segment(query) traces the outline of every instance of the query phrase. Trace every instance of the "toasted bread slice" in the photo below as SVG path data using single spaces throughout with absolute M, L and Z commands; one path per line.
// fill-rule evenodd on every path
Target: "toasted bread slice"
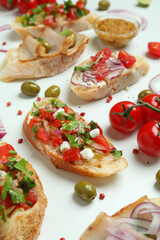
M 137 218 L 132 216 L 133 212 L 136 208 L 136 207 L 145 204 L 152 204 L 150 208 L 154 208 L 152 207 L 159 208 L 160 206 L 160 199 L 158 198 L 148 199 L 148 197 L 147 196 L 143 196 L 135 202 L 134 202 L 123 208 L 112 216 L 108 216 L 106 213 L 102 212 L 98 215 L 94 222 L 90 225 L 89 226 L 82 235 L 81 234 L 80 240 L 103 240 L 110 239 L 106 237 L 111 235 L 108 233 L 109 228 L 107 227 L 114 227 L 115 231 L 119 230 L 119 236 L 117 233 L 116 237 L 120 236 L 121 230 L 127 233 L 131 233 L 132 234 L 130 238 L 125 238 L 128 239 L 134 239 L 141 240 L 154 239 L 152 238 L 154 234 L 150 234 L 152 235 L 151 239 L 149 232 L 147 235 L 147 229 L 146 231 L 146 235 L 142 234 L 142 229 L 138 231 L 138 226 L 136 230 L 131 223 L 127 224 L 129 222 L 128 218 L 129 219 L 136 221 L 137 219 L 144 220 L 145 223 L 142 224 L 151 224 L 150 223 L 147 215 L 147 219 L 145 215 L 143 215 L 142 219 L 141 217 L 137 217 Z M 146 209 L 145 206 L 140 208 L 142 209 Z M 150 219 L 151 221 L 152 223 L 152 219 Z
M 67 29 L 70 29 L 70 27 L 73 31 L 78 32 L 90 29 L 93 26 L 95 19 L 99 16 L 95 13 L 91 13 L 93 14 L 87 14 L 89 15 L 80 18 L 76 20 L 68 21 L 63 21 L 55 23 L 55 22 L 51 25 L 50 26 L 53 30 L 57 32 L 61 32 Z M 31 26 L 25 27 L 22 26 L 21 22 L 15 19 L 12 23 L 12 27 L 20 36 L 24 38 L 27 34 L 31 35 L 34 37 L 38 37 L 40 33 L 44 30 L 46 26 L 43 24 L 39 24 L 35 26 Z
M 7 82 L 15 80 L 24 79 L 36 79 L 40 78 L 53 76 L 60 73 L 64 71 L 74 64 L 79 57 L 80 57 L 84 50 L 89 40 L 89 38 L 82 34 L 76 33 L 77 37 L 77 41 L 75 45 L 71 49 L 69 46 L 71 39 L 61 36 L 49 28 L 46 28 L 42 34 L 38 37 L 44 36 L 47 41 L 51 44 L 51 52 L 47 53 L 45 49 L 40 42 L 35 39 L 29 35 L 26 36 L 21 44 L 18 49 L 9 49 L 0 67 L 0 80 Z
M 45 211 L 47 204 L 47 200 L 45 195 L 44 192 L 42 184 L 37 174 L 30 163 L 27 162 L 27 163 L 26 167 L 28 171 L 32 171 L 33 172 L 32 179 L 35 183 L 36 185 L 34 188 L 34 193 L 35 191 L 37 197 L 37 201 L 34 205 L 34 206 L 26 210 L 20 207 L 15 210 L 8 216 L 7 215 L 7 220 L 3 222 L 2 220 L 0 223 L 0 240 L 36 240 L 40 234 L 40 230 Z M 2 142 L 2 143 L 0 143 L 0 147 L 8 144 L 6 142 Z M 22 158 L 18 155 L 16 155 L 16 156 L 18 160 L 16 161 L 20 161 Z
M 98 145 L 100 148 L 104 149 L 104 152 L 96 149 L 93 149 L 94 154 L 90 153 L 93 155 L 89 160 L 81 156 L 79 159 L 71 159 L 65 160 L 64 157 L 65 152 L 63 153 L 59 151 L 61 145 L 54 147 L 52 143 L 52 134 L 50 134 L 51 129 L 53 129 L 54 123 L 53 124 L 46 120 L 48 119 L 41 119 L 44 123 L 45 128 L 48 133 L 48 141 L 43 140 L 38 137 L 35 137 L 33 130 L 30 126 L 31 110 L 27 115 L 24 121 L 23 128 L 24 132 L 26 136 L 30 142 L 34 147 L 48 158 L 56 168 L 65 170 L 81 175 L 85 176 L 98 177 L 104 177 L 109 176 L 125 169 L 128 164 L 125 158 L 119 155 L 115 160 L 113 153 L 110 152 L 110 150 L 106 151 L 105 150 L 102 145 Z M 50 106 L 52 100 L 59 102 L 63 102 L 61 100 L 49 98 L 46 98 L 38 104 L 38 108 L 44 111 L 45 107 L 49 108 L 48 112 L 53 110 L 54 115 L 55 108 Z M 83 118 L 79 116 L 79 114 L 74 112 L 71 108 L 68 108 L 68 114 L 75 114 L 76 120 L 70 123 L 72 124 L 76 122 L 76 121 L 82 123 L 86 124 Z M 109 149 L 115 149 L 111 142 L 110 142 L 108 138 L 105 139 L 103 135 L 103 141 L 108 145 Z M 61 125 L 58 129 L 58 131 L 62 131 L 61 135 L 63 136 L 63 140 L 68 141 L 64 135 L 64 130 Z M 85 144 L 82 138 L 84 138 L 84 134 L 82 137 L 80 134 L 80 140 L 85 145 L 81 148 L 90 147 L 90 146 Z M 78 133 L 72 132 L 68 132 L 75 137 L 79 137 Z M 72 158 L 72 152 L 70 156 Z M 88 128 L 88 125 L 85 127 Z M 77 128 L 79 128 L 79 124 Z M 53 116 L 49 117 L 52 118 Z M 97 148 L 97 144 L 96 147 Z
M 104 80 L 98 81 L 94 80 L 94 83 L 91 79 L 87 78 L 86 77 L 84 81 L 84 76 L 82 72 L 80 71 L 74 71 L 71 81 L 70 86 L 74 93 L 79 97 L 85 100 L 91 100 L 104 98 L 122 90 L 137 82 L 143 75 L 146 75 L 149 69 L 149 66 L 145 59 L 142 57 L 135 56 L 136 62 L 129 68 L 125 68 L 122 73 L 121 73 L 116 77 L 115 75 L 114 77 L 109 79 L 107 75 Z M 93 62 L 90 58 L 79 65 L 80 66 L 84 66 Z M 119 52 L 113 52 L 111 56 L 112 58 L 117 59 L 118 53 Z

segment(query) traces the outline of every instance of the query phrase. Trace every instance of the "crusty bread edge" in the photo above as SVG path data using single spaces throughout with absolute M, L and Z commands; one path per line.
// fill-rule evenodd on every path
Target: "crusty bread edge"
M 6 222 L 0 224 L 0 240 L 23 240 L 21 239 L 30 240 L 36 240 L 40 234 L 40 230 L 43 219 L 44 218 L 45 210 L 47 206 L 47 199 L 44 193 L 43 187 L 41 182 L 36 172 L 28 161 L 27 165 L 27 169 L 28 171 L 32 171 L 34 172 L 33 179 L 35 180 L 36 184 L 35 189 L 38 199 L 35 205 L 31 208 L 25 211 L 22 209 L 18 209 L 10 216 L 12 217 L 8 217 Z M 8 144 L 9 143 L 3 142 L 1 144 L 0 142 L 0 146 Z M 18 155 L 19 160 L 23 158 Z

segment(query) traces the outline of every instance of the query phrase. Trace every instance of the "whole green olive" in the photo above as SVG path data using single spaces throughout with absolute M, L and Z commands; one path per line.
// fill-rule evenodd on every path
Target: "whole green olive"
M 30 81 L 26 81 L 22 83 L 21 87 L 21 91 L 24 95 L 31 96 L 35 96 L 40 92 L 40 88 L 39 85 L 34 82 Z
M 140 100 L 144 97 L 150 94 L 151 94 L 155 93 L 151 90 L 149 89 L 145 89 L 147 90 L 142 90 L 138 95 L 138 100 Z
M 158 170 L 156 174 L 156 179 L 157 183 L 159 183 L 160 185 L 160 170 Z
M 99 7 L 99 10 L 107 10 L 110 6 L 110 2 L 106 0 L 103 0 L 99 1 L 99 5 L 98 3 Z
M 70 36 L 73 38 L 73 45 L 70 47 L 74 47 L 77 41 L 77 36 L 74 32 L 70 31 L 67 33 L 67 37 Z
M 45 48 L 47 53 L 50 51 L 51 47 L 50 43 L 48 41 L 42 40 L 41 43 Z
M 77 195 L 78 196 L 82 199 L 86 201 L 90 201 L 89 202 L 93 200 L 97 195 L 95 187 L 90 183 L 86 181 L 81 181 L 77 183 L 74 188 L 75 190 L 75 192 Z
M 57 85 L 53 85 L 49 87 L 45 92 L 45 97 L 58 97 L 60 93 L 60 89 Z
M 87 2 L 87 0 L 80 0 L 83 2 L 84 6 L 86 6 Z

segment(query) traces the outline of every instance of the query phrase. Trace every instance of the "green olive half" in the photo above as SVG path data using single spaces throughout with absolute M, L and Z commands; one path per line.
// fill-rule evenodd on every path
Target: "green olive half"
M 74 32 L 70 31 L 67 33 L 67 37 L 70 36 L 73 38 L 73 45 L 70 47 L 74 47 L 77 41 L 77 36 Z
M 99 5 L 98 3 L 99 7 L 99 10 L 107 10 L 110 6 L 110 2 L 106 0 L 103 0 L 99 1 Z
M 148 89 L 141 91 L 138 95 L 138 100 L 140 100 L 144 97 L 150 94 L 151 94 L 155 93 L 151 90 L 149 89 Z
M 42 40 L 41 43 L 45 48 L 47 53 L 50 51 L 51 47 L 50 43 L 48 41 Z
M 97 195 L 95 187 L 90 183 L 86 181 L 81 181 L 77 183 L 74 188 L 75 190 L 75 194 L 76 192 L 77 196 L 86 201 L 90 201 L 89 202 L 93 200 Z
M 158 170 L 156 174 L 156 179 L 157 183 L 159 183 L 160 185 L 160 170 Z
M 24 95 L 31 96 L 35 96 L 40 92 L 40 88 L 39 85 L 34 82 L 30 81 L 26 81 L 22 83 L 21 87 L 21 91 Z
M 60 94 L 60 89 L 57 85 L 53 85 L 49 87 L 45 92 L 45 97 L 58 97 Z

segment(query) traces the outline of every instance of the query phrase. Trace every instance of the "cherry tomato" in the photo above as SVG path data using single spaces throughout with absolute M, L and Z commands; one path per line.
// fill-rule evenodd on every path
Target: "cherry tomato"
M 25 13 L 27 13 L 29 9 L 33 8 L 37 8 L 38 4 L 38 1 L 36 0 L 27 0 L 29 1 L 25 0 L 17 0 L 17 6 L 20 12 Z
M 138 145 L 140 149 L 140 150 L 149 155 L 154 156 L 160 156 L 160 125 L 157 125 L 160 124 L 160 121 L 158 121 L 158 123 L 156 121 L 150 121 L 142 126 L 142 127 L 139 131 L 137 138 Z
M 50 4 L 55 3 L 56 3 L 56 0 L 38 0 L 38 4 L 39 4 L 52 3 Z
M 126 110 L 130 107 L 135 105 L 135 104 L 129 101 L 121 101 L 123 102 L 119 102 L 112 107 L 109 114 L 109 118 L 111 126 L 117 130 L 124 133 L 128 133 L 133 131 L 137 128 L 140 123 L 142 118 L 141 114 L 140 107 L 136 107 L 132 109 L 125 121 L 125 124 L 124 121 L 123 115 L 116 114 L 114 113 L 118 113 L 122 114 L 124 111 L 124 107 Z M 130 117 L 134 120 L 129 119 Z M 124 126 L 123 125 L 123 124 L 124 122 Z
M 69 21 L 78 19 L 77 14 L 76 16 L 76 11 L 77 11 L 76 7 L 71 7 L 70 11 L 67 13 L 67 20 L 69 20 Z
M 136 59 L 132 56 L 128 54 L 128 53 L 123 50 L 121 50 L 118 55 L 118 58 L 123 64 L 126 68 L 130 68 L 136 61 Z
M 83 1 L 78 1 L 76 4 L 79 9 L 82 10 L 84 9 L 84 5 Z
M 49 3 L 51 4 L 47 4 L 44 9 L 46 12 L 52 12 L 54 8 L 55 10 L 56 8 L 56 3 Z
M 33 126 L 35 123 L 37 125 L 39 122 L 40 124 L 41 119 L 34 117 L 35 118 L 30 119 L 29 126 L 31 130 Z
M 94 138 L 94 142 L 103 146 L 104 148 L 105 146 L 105 152 L 110 152 L 111 150 L 111 149 L 108 142 L 106 140 L 104 136 L 102 135 L 100 135 Z
M 0 0 L 0 5 L 8 9 L 12 9 L 16 7 L 17 3 L 17 0 L 10 0 L 12 1 L 6 0 Z
M 63 156 L 65 161 L 70 162 L 78 160 L 80 160 L 80 152 L 81 150 L 77 148 L 73 147 L 69 149 L 70 150 L 65 151 Z
M 56 147 L 60 145 L 61 143 L 62 145 L 63 140 L 61 135 L 59 134 L 60 135 L 56 135 L 52 137 L 52 143 L 54 147 Z
M 148 50 L 151 55 L 158 57 L 160 57 L 160 42 L 149 42 L 148 45 Z
M 46 24 L 48 26 L 53 24 L 54 22 L 54 17 L 52 16 L 47 16 L 44 20 L 43 22 L 45 26 Z
M 142 119 L 144 123 L 146 123 L 152 120 L 155 120 L 160 121 L 160 113 L 157 112 L 147 107 L 143 106 L 140 107 L 142 114 Z M 146 102 L 158 109 L 160 110 L 160 96 L 156 94 L 150 94 L 148 95 L 143 98 L 142 99 L 143 102 Z
M 57 8 L 57 12 L 61 14 L 64 14 L 65 12 L 64 5 L 59 5 Z
M 111 56 L 111 52 L 109 48 L 107 46 L 106 48 L 100 51 L 94 56 L 91 57 L 91 59 L 95 62 L 102 53 L 103 51 L 103 55 L 99 61 L 100 64 L 100 62 L 103 63 L 107 58 L 108 60 Z

